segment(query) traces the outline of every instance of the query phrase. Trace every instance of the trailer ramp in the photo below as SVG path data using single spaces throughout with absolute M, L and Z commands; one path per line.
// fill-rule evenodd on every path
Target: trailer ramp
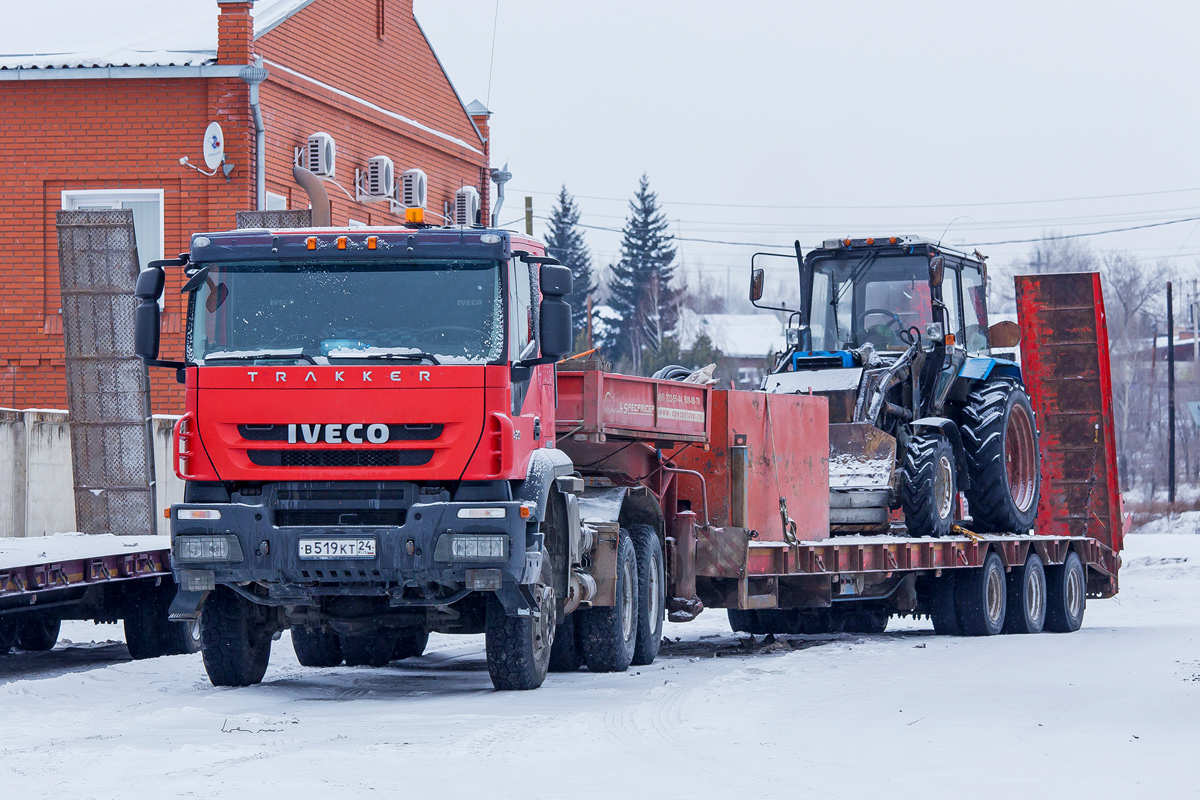
M 1039 427 L 1042 477 L 1040 502 L 1035 530 L 1039 535 L 1087 537 L 1098 541 L 1106 552 L 1100 564 L 1089 564 L 1089 592 L 1107 597 L 1117 593 L 1118 552 L 1123 548 L 1123 525 L 1116 459 L 1116 447 L 1108 335 L 1099 273 L 1058 273 L 1016 277 L 1017 308 L 1021 333 L 1022 371 Z

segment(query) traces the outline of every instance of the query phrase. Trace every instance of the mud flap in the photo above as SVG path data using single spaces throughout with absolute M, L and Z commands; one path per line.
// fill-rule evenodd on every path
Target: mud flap
M 181 589 L 176 594 L 169 608 L 168 617 L 170 621 L 192 621 L 200 618 L 203 604 L 209 593 L 208 591 L 185 591 Z

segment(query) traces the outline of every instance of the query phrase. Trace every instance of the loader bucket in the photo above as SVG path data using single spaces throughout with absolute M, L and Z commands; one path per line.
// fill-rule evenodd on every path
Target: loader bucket
M 829 425 L 829 455 L 830 523 L 834 531 L 839 533 L 887 531 L 889 525 L 888 516 L 889 492 L 896 460 L 896 439 L 868 422 Z
M 1041 496 L 1035 530 L 1040 535 L 1092 537 L 1115 553 L 1122 548 L 1123 527 L 1116 461 L 1116 449 L 1108 335 L 1099 273 L 1060 273 L 1016 277 L 1016 295 L 1021 338 L 1022 373 L 1036 416 L 1040 437 L 1041 469 Z M 1109 585 L 1095 588 L 1106 596 L 1117 591 L 1115 568 L 1107 578 Z

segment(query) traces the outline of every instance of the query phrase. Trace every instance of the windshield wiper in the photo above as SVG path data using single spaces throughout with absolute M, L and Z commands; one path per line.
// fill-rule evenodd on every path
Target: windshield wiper
M 326 356 L 331 360 L 342 359 L 385 360 L 427 361 L 438 366 L 442 365 L 435 355 L 423 352 L 400 353 L 380 352 L 366 352 L 356 353 L 349 350 L 336 353 L 331 353 Z
M 204 358 L 204 362 L 215 361 L 242 361 L 262 359 L 301 359 L 311 364 L 318 364 L 313 357 L 301 352 L 277 352 L 264 351 L 260 352 L 230 353 L 223 354 L 219 353 L 208 354 Z

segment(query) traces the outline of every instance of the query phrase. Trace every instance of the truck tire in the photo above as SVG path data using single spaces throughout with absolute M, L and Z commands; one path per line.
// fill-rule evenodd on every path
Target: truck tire
M 727 613 L 730 628 L 735 633 L 742 632 L 754 635 L 764 635 L 757 619 L 757 612 L 754 610 L 747 610 L 728 608 Z
M 842 631 L 848 633 L 881 634 L 885 632 L 891 615 L 885 610 L 879 609 L 858 609 L 856 610 L 842 610 L 838 616 L 841 616 L 840 627 Z
M 57 642 L 61 626 L 61 620 L 42 616 L 32 616 L 25 618 L 19 619 L 17 623 L 17 643 L 22 650 L 33 652 L 43 652 L 51 650 Z
M 1004 629 L 1004 633 L 1040 633 L 1045 625 L 1047 610 L 1047 593 L 1046 574 L 1042 560 L 1032 549 L 1021 569 L 1014 569 L 1009 573 L 1007 590 L 1008 604 Z
M 576 672 L 582 667 L 584 663 L 576 620 L 581 611 L 566 616 L 564 620 L 558 624 L 551 650 L 548 671 L 557 673 L 568 672 Z
M 290 627 L 293 649 L 298 661 L 302 666 L 320 668 L 335 667 L 342 663 L 343 655 L 338 636 L 330 631 L 315 630 L 303 625 L 294 625 Z
M 485 647 L 489 674 L 496 690 L 532 690 L 541 686 L 548 672 L 556 625 L 556 613 L 553 587 L 538 586 L 540 612 L 537 617 L 531 615 L 508 616 L 499 600 L 494 595 L 489 597 L 486 612 Z
M 941 537 L 949 535 L 953 524 L 957 489 L 955 471 L 955 454 L 949 441 L 939 433 L 923 433 L 910 436 L 905 449 L 901 470 L 901 502 L 909 537 Z
M 930 599 L 930 616 L 936 634 L 957 636 L 963 634 L 959 621 L 956 600 L 956 571 L 946 571 L 941 577 L 933 578 Z
M 993 551 L 989 551 L 981 567 L 961 570 L 956 576 L 956 606 L 958 619 L 962 634 L 970 636 L 996 635 L 1002 631 L 1006 619 L 1007 603 L 1006 578 L 1003 563 L 999 555 Z
M 1034 414 L 1026 392 L 1019 384 L 1009 380 L 998 380 L 986 384 L 969 396 L 969 401 L 963 412 L 961 431 L 970 483 L 965 492 L 974 528 L 982 532 L 1010 532 L 1024 534 L 1032 528 L 1036 519 L 1040 489 L 1040 458 Z
M 424 630 L 407 630 L 400 633 L 396 639 L 391 657 L 393 661 L 422 656 L 427 646 L 429 638 L 429 632 Z
M 347 666 L 365 666 L 378 668 L 387 666 L 392 656 L 395 646 L 395 639 L 393 634 L 377 634 L 358 636 L 339 636 L 338 641 Z
M 592 607 L 581 612 L 577 623 L 580 627 L 580 637 L 585 663 L 592 672 L 624 672 L 632 662 L 637 637 L 638 601 L 638 574 L 635 550 L 627 530 L 620 529 L 617 558 L 616 603 L 611 607 Z
M 267 624 L 265 611 L 225 586 L 219 586 L 205 599 L 201 619 L 201 652 L 206 671 L 213 686 L 247 686 L 261 682 L 269 662 L 271 641 L 274 633 Z
M 631 664 L 636 666 L 649 665 L 654 661 L 660 649 L 665 615 L 665 574 L 662 547 L 655 529 L 652 525 L 635 525 L 629 529 L 635 551 L 638 574 L 638 602 L 637 637 Z
M 1058 633 L 1068 633 L 1076 631 L 1081 627 L 1086 607 L 1086 571 L 1079 555 L 1072 550 L 1062 564 L 1046 568 L 1047 586 L 1047 600 L 1045 630 Z
M 6 654 L 17 644 L 17 626 L 16 621 L 10 618 L 0 618 L 0 655 Z

